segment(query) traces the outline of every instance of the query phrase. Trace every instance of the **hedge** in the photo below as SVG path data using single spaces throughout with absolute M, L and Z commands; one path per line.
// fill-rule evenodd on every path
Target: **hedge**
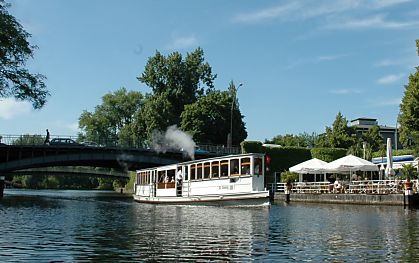
M 341 148 L 312 148 L 311 150 L 311 154 L 312 158 L 316 158 L 322 160 L 326 162 L 330 162 L 345 156 L 347 155 L 347 149 Z

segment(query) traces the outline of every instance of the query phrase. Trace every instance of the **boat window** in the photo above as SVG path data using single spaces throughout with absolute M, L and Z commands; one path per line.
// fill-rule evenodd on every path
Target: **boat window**
M 219 176 L 219 161 L 213 161 L 211 164 L 212 173 L 211 177 L 214 178 L 218 178 Z
M 195 180 L 196 178 L 196 166 L 197 165 L 193 164 L 191 166 L 191 180 Z
M 211 163 L 207 162 L 205 163 L 204 164 L 204 179 L 209 179 L 210 177 L 210 164 Z
M 228 177 L 228 161 L 221 161 L 220 167 L 221 173 L 221 177 Z
M 239 174 L 239 160 L 237 159 L 231 159 L 230 162 L 230 176 L 238 176 Z
M 184 166 L 184 178 L 182 179 L 187 180 L 190 178 L 188 176 L 189 172 L 188 174 L 189 170 L 188 168 L 190 168 L 188 166 Z
M 254 174 L 257 175 L 262 175 L 262 159 L 260 158 L 255 158 L 254 161 Z
M 176 170 L 174 169 L 170 169 L 172 170 L 167 170 L 167 175 L 166 179 L 167 183 L 173 183 L 175 182 L 175 178 Z
M 146 174 L 146 184 L 150 184 L 150 171 L 147 171 Z
M 241 174 L 251 175 L 250 174 L 250 158 L 242 158 L 241 161 Z
M 165 171 L 158 171 L 158 182 L 160 183 L 164 183 L 165 177 Z
M 202 164 L 198 164 L 197 167 L 197 174 L 196 179 L 198 180 L 202 179 L 202 168 L 203 164 L 201 163 Z

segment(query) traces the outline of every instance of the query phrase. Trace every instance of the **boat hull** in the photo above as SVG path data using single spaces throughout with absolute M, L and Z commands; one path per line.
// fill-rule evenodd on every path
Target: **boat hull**
M 134 200 L 140 203 L 167 204 L 180 205 L 184 204 L 193 205 L 225 206 L 267 206 L 270 204 L 269 199 L 269 191 L 263 191 L 255 193 L 250 193 L 223 195 L 205 195 L 195 196 L 173 197 L 166 196 L 154 197 L 134 195 Z

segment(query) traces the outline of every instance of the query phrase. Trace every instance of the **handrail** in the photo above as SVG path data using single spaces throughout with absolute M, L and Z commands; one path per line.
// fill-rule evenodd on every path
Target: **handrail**
M 354 181 L 346 183 L 332 184 L 329 182 L 296 182 L 291 184 L 290 192 L 293 193 L 334 193 L 357 194 L 399 194 L 403 193 L 406 180 L 363 180 L 359 181 Z M 273 191 L 277 193 L 285 193 L 287 188 L 287 183 L 277 183 L 271 185 Z M 419 180 L 411 180 L 412 184 L 413 192 L 418 194 L 419 190 Z

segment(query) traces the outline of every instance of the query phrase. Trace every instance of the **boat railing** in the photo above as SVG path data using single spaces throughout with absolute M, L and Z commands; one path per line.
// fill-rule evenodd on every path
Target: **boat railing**
M 348 182 L 342 181 L 338 183 L 322 182 L 298 182 L 292 183 L 289 189 L 285 183 L 277 183 L 270 186 L 272 190 L 277 193 L 285 193 L 288 188 L 291 193 L 330 193 L 361 194 L 400 194 L 404 192 L 406 180 L 362 180 L 358 181 L 354 181 Z M 412 184 L 412 189 L 414 193 L 419 192 L 419 180 L 411 180 Z

